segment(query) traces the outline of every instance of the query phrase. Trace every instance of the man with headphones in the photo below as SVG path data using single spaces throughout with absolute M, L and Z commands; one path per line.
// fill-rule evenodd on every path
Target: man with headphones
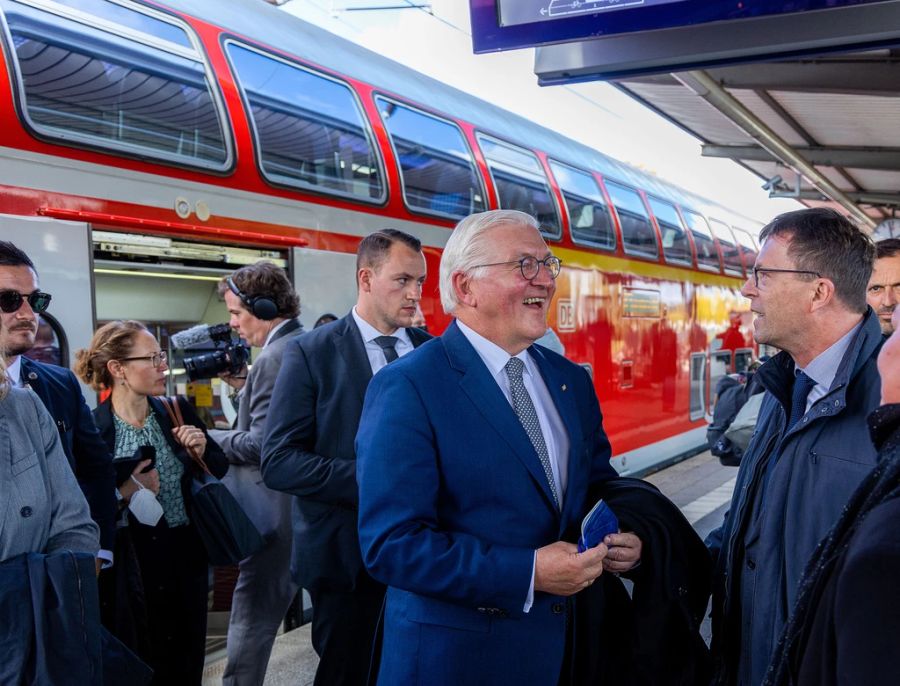
M 239 578 L 234 592 L 227 641 L 228 662 L 223 679 L 224 686 L 255 686 L 263 683 L 275 635 L 297 590 L 290 576 L 291 534 L 290 495 L 271 490 L 264 485 L 259 471 L 262 439 L 272 393 L 286 344 L 304 331 L 298 319 L 300 308 L 299 298 L 283 269 L 269 262 L 261 261 L 239 269 L 219 283 L 218 288 L 230 314 L 229 325 L 251 346 L 262 349 L 249 370 L 235 375 L 221 374 L 222 380 L 238 390 L 238 413 L 232 430 L 210 430 L 210 436 L 222 447 L 231 465 L 224 481 L 267 541 L 261 551 L 241 562 Z

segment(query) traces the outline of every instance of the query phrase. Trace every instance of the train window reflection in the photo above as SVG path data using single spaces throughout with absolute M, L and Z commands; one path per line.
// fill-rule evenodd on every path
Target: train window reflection
M 658 254 L 657 238 L 642 199 L 636 190 L 610 181 L 604 181 L 606 187 L 619 218 L 625 252 L 631 254 L 657 258 Z
M 739 247 L 728 226 L 717 220 L 711 218 L 710 225 L 719 243 L 726 273 L 738 276 L 743 276 L 742 262 Z
M 428 213 L 460 218 L 485 209 L 484 196 L 471 153 L 459 128 L 452 123 L 379 96 L 376 100 L 383 121 L 389 133 L 400 168 L 405 201 L 410 208 Z
M 546 177 L 538 159 L 532 152 L 497 140 L 479 133 L 478 140 L 487 162 L 498 194 L 500 208 L 520 210 L 533 216 L 539 221 L 543 235 L 557 239 L 561 233 L 561 227 L 556 208 Z
M 155 37 L 188 48 L 193 48 L 190 39 L 182 29 L 162 19 L 139 12 L 107 0 L 65 0 L 65 5 L 70 8 Z
M 749 270 L 755 265 L 756 259 L 758 253 L 755 241 L 749 233 L 742 229 L 733 226 L 734 234 L 740 245 L 743 257 L 745 267 Z
M 673 204 L 649 196 L 648 198 L 651 209 L 657 221 L 662 239 L 663 252 L 666 261 L 672 263 L 678 263 L 690 265 L 692 261 L 690 242 L 676 210 Z
M 616 238 L 605 200 L 594 177 L 590 174 L 551 160 L 550 166 L 562 193 L 569 219 L 571 233 L 574 240 L 609 250 L 614 250 L 616 246 Z
M 380 203 L 385 196 L 379 158 L 359 102 L 351 89 L 346 84 L 250 48 L 228 41 L 227 51 L 251 116 L 262 173 L 271 182 Z
M 225 134 L 224 120 L 210 85 L 202 55 L 192 48 L 188 34 L 180 27 L 118 4 L 82 1 L 74 5 L 46 2 L 52 12 L 8 0 L 0 0 L 9 28 L 16 59 L 16 74 L 27 123 L 40 135 L 183 165 L 220 170 L 230 165 L 230 147 Z M 86 12 L 105 12 L 94 21 Z
M 696 250 L 697 263 L 699 267 L 714 271 L 719 271 L 720 267 L 719 257 L 713 237 L 705 218 L 695 212 L 684 209 L 683 214 L 685 221 L 690 229 Z
M 34 344 L 31 349 L 24 353 L 24 356 L 36 361 L 60 366 L 67 367 L 69 362 L 67 341 L 60 323 L 50 315 L 45 313 L 38 317 L 38 328 Z

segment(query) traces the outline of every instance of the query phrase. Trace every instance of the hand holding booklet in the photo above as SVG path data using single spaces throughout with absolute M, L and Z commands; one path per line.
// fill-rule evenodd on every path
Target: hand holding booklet
M 600 544 L 607 534 L 618 533 L 619 527 L 618 521 L 615 515 L 601 498 L 584 518 L 581 525 L 581 535 L 578 542 L 578 551 L 583 552 Z

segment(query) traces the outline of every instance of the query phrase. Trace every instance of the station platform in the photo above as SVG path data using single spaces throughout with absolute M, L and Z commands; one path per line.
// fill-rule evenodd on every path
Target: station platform
M 737 473 L 735 467 L 724 467 L 707 451 L 644 478 L 655 485 L 679 507 L 702 538 L 721 523 L 729 505 Z M 318 659 L 310 643 L 310 624 L 306 625 L 281 635 L 276 639 L 265 682 L 265 686 L 308 686 L 312 684 Z M 219 686 L 225 666 L 225 646 L 209 652 L 202 686 Z M 702 630 L 705 638 L 709 640 L 709 620 L 707 619 Z

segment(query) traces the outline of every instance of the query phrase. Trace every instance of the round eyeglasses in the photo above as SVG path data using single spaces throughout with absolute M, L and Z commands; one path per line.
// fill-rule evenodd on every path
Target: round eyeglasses
M 23 303 L 27 301 L 34 312 L 38 314 L 42 313 L 47 310 L 52 298 L 50 294 L 39 291 L 35 291 L 28 296 L 13 290 L 0 291 L 0 310 L 5 313 L 11 313 L 16 312 L 22 307 Z
M 528 256 L 515 260 L 477 265 L 472 268 L 476 268 L 512 264 L 518 264 L 522 275 L 527 280 L 532 280 L 538 276 L 542 264 L 545 267 L 552 278 L 556 280 L 561 270 L 561 260 L 552 255 L 540 260 L 532 256 Z

